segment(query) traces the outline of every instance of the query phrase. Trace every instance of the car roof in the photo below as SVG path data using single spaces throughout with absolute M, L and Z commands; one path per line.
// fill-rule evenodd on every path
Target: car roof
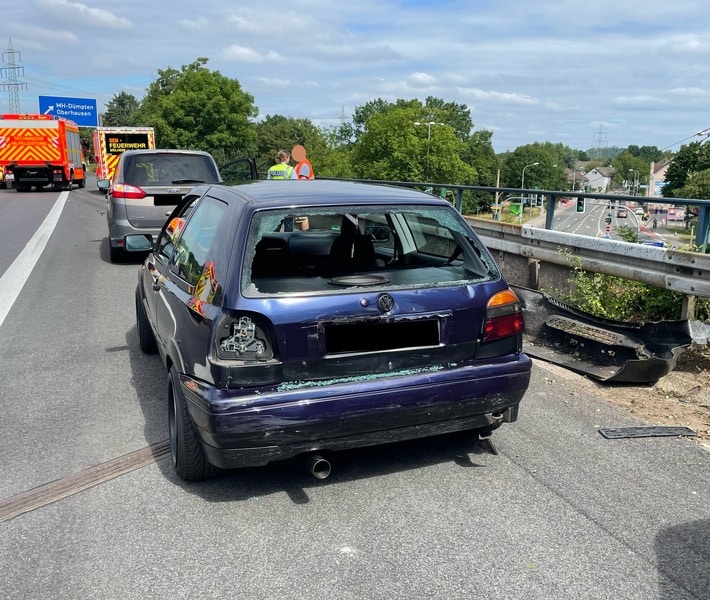
M 125 155 L 129 156 L 134 155 L 140 155 L 171 154 L 179 154 L 202 155 L 211 156 L 208 152 L 197 150 L 175 149 L 161 149 L 144 149 L 128 150 L 122 153 L 121 156 Z
M 257 204 L 253 208 L 275 208 L 295 206 L 370 205 L 393 204 L 420 204 L 444 206 L 452 206 L 449 202 L 437 196 L 416 190 L 397 186 L 334 180 L 275 181 L 265 180 L 230 186 L 198 186 L 204 189 L 195 192 L 204 193 L 206 187 L 219 187 L 225 196 L 239 197 L 246 204 Z

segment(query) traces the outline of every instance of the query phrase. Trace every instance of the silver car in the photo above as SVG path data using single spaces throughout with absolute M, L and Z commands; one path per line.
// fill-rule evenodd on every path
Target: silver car
M 112 263 L 121 258 L 125 249 L 125 236 L 140 234 L 156 239 L 167 217 L 187 192 L 196 185 L 204 183 L 222 183 L 223 179 L 213 157 L 207 152 L 191 150 L 159 149 L 126 151 L 121 155 L 107 194 L 107 215 L 109 235 L 109 255 Z M 245 179 L 256 179 L 256 169 L 252 159 L 238 159 L 247 164 Z

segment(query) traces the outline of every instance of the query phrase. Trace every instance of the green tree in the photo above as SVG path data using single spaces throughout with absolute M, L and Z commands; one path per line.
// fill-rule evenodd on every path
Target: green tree
M 390 107 L 383 111 L 372 114 L 365 124 L 363 133 L 353 147 L 353 169 L 357 178 L 405 181 L 421 181 L 426 180 L 443 183 L 473 184 L 477 178 L 475 168 L 463 162 L 461 155 L 466 146 L 456 137 L 454 128 L 444 125 L 427 128 L 415 124 L 420 117 L 419 108 L 415 105 Z
M 666 183 L 661 190 L 664 197 L 699 197 L 697 196 L 680 196 L 681 190 L 686 187 L 692 174 L 703 171 L 710 168 L 710 145 L 699 142 L 692 142 L 689 144 L 683 145 L 673 159 L 667 170 L 665 179 Z
M 633 156 L 640 159 L 644 162 L 649 164 L 652 162 L 658 162 L 666 155 L 655 146 L 645 146 L 629 145 L 626 151 Z
M 373 115 L 386 113 L 390 110 L 410 108 L 414 110 L 414 121 L 443 123 L 450 126 L 459 140 L 467 141 L 473 127 L 470 111 L 466 105 L 451 102 L 447 102 L 442 99 L 429 96 L 424 103 L 417 99 L 398 99 L 393 103 L 379 98 L 369 102 L 362 106 L 356 108 L 353 115 L 352 124 L 343 125 L 343 133 L 350 133 L 354 142 L 366 131 L 366 124 Z
M 315 177 L 354 178 L 352 154 L 353 150 L 353 144 L 349 141 L 343 143 L 340 128 L 334 128 L 329 130 L 325 129 L 322 131 L 326 144 L 323 155 L 318 160 L 318 170 Z
M 471 135 L 465 145 L 462 155 L 463 161 L 475 168 L 477 179 L 474 185 L 489 186 L 493 187 L 497 186 L 501 163 L 492 146 L 492 132 L 485 130 L 480 130 Z M 494 200 L 490 193 L 471 191 L 465 191 L 463 195 L 462 212 L 469 215 L 488 212 Z
M 169 148 L 200 149 L 210 152 L 220 164 L 239 156 L 253 155 L 256 149 L 256 127 L 252 120 L 257 117 L 258 111 L 254 104 L 254 98 L 243 90 L 237 80 L 228 78 L 206 67 L 208 59 L 199 57 L 195 62 L 182 66 L 180 70 L 169 68 L 158 71 L 158 78 L 151 83 L 135 115 L 137 122 L 155 128 L 157 146 Z
M 690 198 L 705 199 L 710 198 L 710 169 L 704 169 L 704 170 L 692 172 L 687 178 L 684 186 L 676 189 L 676 197 L 683 198 Z
M 563 160 L 566 151 L 552 143 L 536 143 L 520 146 L 506 156 L 501 170 L 502 187 L 520 188 L 523 183 L 523 169 L 525 169 L 524 188 L 529 189 L 535 189 L 562 190 L 568 187 L 564 173 Z
M 623 187 L 627 187 L 630 192 L 640 195 L 639 189 L 634 190 L 633 187 L 637 182 L 640 185 L 648 184 L 650 167 L 650 162 L 639 156 L 633 154 L 627 150 L 615 157 L 611 162 L 616 171 L 614 178 L 614 186 L 618 188 Z
M 118 95 L 114 94 L 113 98 L 106 104 L 106 111 L 102 114 L 101 125 L 106 126 L 116 126 L 116 127 L 137 125 L 135 118 L 135 114 L 139 107 L 139 101 L 131 94 L 122 91 Z

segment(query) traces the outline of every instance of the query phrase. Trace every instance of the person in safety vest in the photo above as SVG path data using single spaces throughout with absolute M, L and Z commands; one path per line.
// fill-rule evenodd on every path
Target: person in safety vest
M 305 148 L 301 145 L 297 145 L 293 147 L 291 154 L 297 163 L 294 168 L 298 179 L 314 179 L 314 174 L 312 165 L 307 158 L 307 154 Z
M 276 157 L 277 163 L 268 169 L 266 178 L 269 179 L 279 180 L 290 179 L 297 179 L 297 175 L 295 169 L 289 164 L 290 156 L 288 152 L 284 150 L 279 150 Z

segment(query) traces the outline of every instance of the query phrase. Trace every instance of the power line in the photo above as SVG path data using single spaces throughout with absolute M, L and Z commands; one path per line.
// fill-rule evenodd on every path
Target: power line
M 681 140 L 660 150 L 664 151 L 669 149 L 691 139 L 695 137 L 702 136 L 706 137 L 710 135 L 710 128 L 706 128 L 695 133 Z

